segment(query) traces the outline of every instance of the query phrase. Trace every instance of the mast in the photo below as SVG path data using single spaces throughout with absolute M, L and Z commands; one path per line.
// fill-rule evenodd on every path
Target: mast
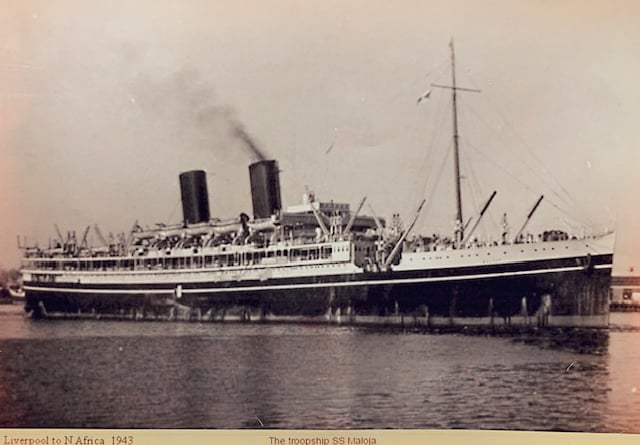
M 440 85 L 434 83 L 430 84 L 434 87 L 452 89 L 452 103 L 453 125 L 454 159 L 456 194 L 456 227 L 455 231 L 456 237 L 456 245 L 460 245 L 464 237 L 464 233 L 466 225 L 464 223 L 462 209 L 461 184 L 459 144 L 457 105 L 457 91 L 464 91 L 481 93 L 481 90 L 457 87 L 456 82 L 455 59 L 455 52 L 452 37 L 450 43 L 451 54 L 452 76 L 452 85 Z
M 458 233 L 459 240 L 464 239 L 463 217 L 462 210 L 461 185 L 459 151 L 459 139 L 458 130 L 457 109 L 455 59 L 455 53 L 454 48 L 453 39 L 452 37 L 450 42 L 451 54 L 452 76 L 452 102 L 453 124 L 454 159 L 455 167 L 456 200 L 457 207 L 456 226 Z

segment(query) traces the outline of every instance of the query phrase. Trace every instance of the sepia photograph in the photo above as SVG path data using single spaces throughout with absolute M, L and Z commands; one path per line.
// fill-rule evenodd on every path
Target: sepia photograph
M 252 441 L 266 445 L 368 445 L 391 443 L 383 431 L 583 433 L 613 433 L 631 438 L 640 433 L 640 132 L 640 3 L 634 1 L 384 0 L 187 0 L 86 1 L 0 0 L 0 431 L 4 445 L 140 445 L 135 431 L 179 430 L 271 431 Z

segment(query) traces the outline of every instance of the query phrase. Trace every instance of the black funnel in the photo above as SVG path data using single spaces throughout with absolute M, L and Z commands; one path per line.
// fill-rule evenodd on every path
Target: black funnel
M 208 222 L 210 218 L 208 192 L 207 188 L 206 175 L 205 171 L 201 170 L 194 170 L 179 174 L 184 224 L 192 224 L 204 222 Z
M 254 219 L 267 218 L 281 210 L 281 201 L 278 164 L 276 160 L 264 160 L 253 163 L 249 167 L 250 179 Z

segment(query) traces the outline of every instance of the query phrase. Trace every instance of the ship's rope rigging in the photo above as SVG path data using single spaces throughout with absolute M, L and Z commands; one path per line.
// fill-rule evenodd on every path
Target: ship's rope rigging
M 474 162 L 470 158 L 469 153 L 466 149 L 464 154 L 461 158 L 463 172 L 462 185 L 465 192 L 471 199 L 465 201 L 472 207 L 473 213 L 472 219 L 475 219 L 479 213 L 481 207 L 487 198 L 489 190 L 495 188 L 495 184 L 488 187 L 482 184 L 480 178 L 476 173 Z M 468 119 L 465 104 L 466 98 L 463 97 L 458 99 L 459 106 L 458 110 L 460 118 L 460 126 L 468 130 L 460 136 L 460 146 L 464 149 L 471 145 L 467 137 L 467 132 L 475 132 L 474 124 L 472 120 Z M 494 237 L 501 232 L 500 224 L 494 219 L 494 212 L 489 211 L 484 218 L 482 224 L 480 224 L 480 231 L 486 239 Z
M 494 157 L 489 155 L 486 151 L 473 143 L 468 138 L 464 137 L 465 143 L 468 146 L 472 148 L 483 158 L 493 164 L 515 180 L 529 191 L 533 192 L 534 191 L 531 186 L 512 173 L 510 169 L 505 166 Z M 568 192 L 559 183 L 557 187 L 566 192 L 567 197 L 564 197 L 559 194 L 556 187 L 550 187 L 550 192 L 566 205 L 571 203 Z M 489 128 L 490 126 L 483 117 L 472 108 L 468 109 L 473 113 L 475 118 Z M 526 159 L 520 159 L 520 161 L 527 169 L 529 171 L 535 174 L 538 170 L 536 167 L 529 164 Z M 499 147 L 504 144 L 499 142 L 490 144 L 494 147 Z M 561 205 L 553 204 L 556 208 L 561 209 Z M 547 177 L 541 177 L 542 180 L 547 181 Z
M 490 109 L 499 120 L 498 125 L 498 130 L 485 119 L 481 113 L 475 110 L 471 102 L 463 108 L 481 123 L 494 134 L 502 136 L 506 133 L 501 129 L 506 129 L 511 136 L 515 138 L 518 145 L 518 154 L 523 156 L 517 156 L 518 161 L 526 168 L 527 172 L 533 175 L 545 186 L 547 193 L 546 202 L 576 222 L 580 221 L 584 224 L 595 226 L 594 222 L 589 213 L 567 189 L 551 171 L 547 164 L 536 154 L 537 150 L 529 144 L 504 115 L 489 95 L 484 95 L 481 99 L 483 103 L 483 109 Z M 493 157 L 487 156 L 486 152 L 475 145 L 474 147 L 484 158 L 489 160 L 495 165 L 507 172 L 511 170 L 502 165 Z M 505 138 L 501 137 L 491 144 L 495 148 L 504 150 L 511 145 Z M 470 84 L 477 86 L 478 84 L 471 75 L 469 70 L 463 70 L 464 74 Z M 519 183 L 524 186 L 530 191 L 534 191 L 532 187 L 516 177 Z M 535 191 L 540 191 L 541 186 L 537 186 Z M 466 144 L 472 146 L 470 142 L 466 139 Z
M 531 147 L 494 105 L 490 107 L 499 118 L 500 128 L 490 125 L 486 119 L 471 106 L 475 99 L 468 99 L 462 95 L 458 95 L 458 113 L 461 129 L 459 137 L 461 148 L 461 159 L 463 169 L 461 173 L 463 191 L 465 196 L 465 208 L 473 210 L 476 215 L 479 207 L 488 195 L 489 188 L 483 187 L 476 173 L 469 148 L 484 161 L 499 169 L 500 173 L 513 180 L 521 187 L 532 194 L 544 193 L 547 198 L 543 201 L 563 215 L 562 222 L 572 231 L 585 225 L 596 227 L 592 219 L 579 203 L 550 171 Z M 439 169 L 435 172 L 433 151 L 436 141 L 440 139 L 443 129 L 449 130 L 450 123 L 443 124 L 442 100 L 437 100 L 437 113 L 431 120 L 431 137 L 425 153 L 425 160 L 422 165 L 421 176 L 426 178 L 422 192 L 429 188 L 432 195 L 441 179 L 442 173 L 448 167 L 438 163 Z M 504 159 L 500 158 L 505 150 L 509 150 L 509 162 L 517 161 L 524 166 L 523 172 L 534 176 L 538 182 L 533 186 L 516 173 L 514 169 L 515 165 L 505 165 Z M 468 135 L 481 130 L 489 130 L 489 134 L 500 136 L 475 145 Z M 513 160 L 513 144 L 505 140 L 505 135 L 501 133 L 502 128 L 508 129 L 511 136 L 515 136 L 522 153 Z M 467 69 L 461 69 L 466 82 L 473 86 L 478 86 L 475 81 L 466 79 L 471 71 Z M 492 216 L 492 212 L 488 212 L 488 218 L 497 234 L 499 225 Z M 429 199 L 427 208 L 423 215 L 428 215 L 433 199 Z M 434 98 L 432 94 L 429 105 L 433 108 Z M 575 224 L 571 227 L 566 218 L 573 220 Z M 478 145 L 489 147 L 491 154 Z M 447 154 L 452 150 L 450 142 L 447 146 Z M 446 104 L 450 111 L 451 103 L 447 100 Z M 479 122 L 484 128 L 474 127 Z M 447 95 L 439 94 L 441 98 Z
M 181 203 L 180 199 L 177 199 L 166 221 L 174 221 L 174 218 L 178 212 L 179 208 L 181 207 Z
M 463 94 L 457 96 L 460 127 L 459 141 L 461 145 L 461 184 L 464 196 L 465 220 L 475 215 L 494 188 L 501 196 L 501 185 L 482 183 L 477 172 L 478 166 L 470 157 L 474 156 L 489 164 L 507 178 L 532 195 L 545 194 L 544 203 L 575 222 L 573 230 L 585 225 L 596 227 L 592 219 L 579 203 L 560 182 L 535 152 L 486 94 L 473 95 L 473 99 Z M 378 138 L 371 134 L 369 142 L 350 135 L 349 127 L 341 128 L 335 134 L 327 154 L 341 145 L 356 148 L 388 147 L 411 138 L 418 140 L 426 137 L 429 141 L 425 148 L 422 162 L 414 164 L 420 169 L 414 174 L 418 181 L 408 202 L 415 202 L 429 194 L 425 208 L 420 218 L 422 227 L 436 203 L 433 198 L 447 169 L 452 149 L 450 140 L 451 134 L 450 122 L 451 102 L 447 94 L 436 94 L 428 89 L 420 98 L 416 120 L 410 120 L 384 137 Z M 448 57 L 444 59 L 427 75 L 404 84 L 390 94 L 382 102 L 382 108 L 394 108 L 390 105 L 400 100 L 406 101 L 408 97 L 418 98 L 420 84 L 424 87 L 432 83 L 424 80 L 441 82 L 448 74 Z M 460 64 L 461 84 L 478 88 L 478 82 L 472 78 L 470 69 Z M 489 210 L 481 227 L 486 227 L 490 222 L 494 233 L 498 233 L 501 223 L 495 222 L 495 210 Z M 482 105 L 499 118 L 496 125 L 489 122 L 489 114 L 480 113 L 475 110 L 476 98 L 480 98 Z M 488 131 L 489 136 L 476 141 L 472 134 Z M 526 175 L 518 175 L 517 168 L 518 162 Z M 506 136 L 515 137 L 517 144 L 507 140 Z M 446 147 L 447 151 L 442 156 L 440 147 Z M 518 155 L 514 156 L 514 145 L 517 145 Z M 426 134 L 425 121 L 430 123 Z M 537 182 L 533 186 L 531 176 Z M 341 133 L 342 141 L 337 138 Z
M 429 193 L 427 200 L 425 211 L 423 213 L 423 218 L 427 218 L 431 209 L 433 208 L 434 198 L 438 188 L 437 186 L 440 182 L 445 171 L 448 168 L 452 150 L 451 151 L 452 141 L 450 144 L 443 157 L 439 167 L 435 174 L 429 176 L 434 179 L 430 182 L 426 182 L 422 192 L 424 197 Z
M 421 99 L 415 93 L 419 88 L 430 84 L 431 80 L 437 79 L 447 70 L 449 62 L 448 57 L 444 57 L 438 62 L 432 68 L 425 73 L 423 77 L 419 77 L 409 83 L 405 84 L 404 88 L 396 89 L 394 93 L 382 101 L 382 109 L 389 109 L 391 106 L 396 105 L 401 102 L 405 102 L 407 97 L 415 97 L 416 102 L 419 103 Z
M 482 156 L 486 159 L 490 161 L 503 173 L 511 178 L 523 187 L 523 188 L 532 193 L 537 192 L 533 188 L 519 177 L 511 172 L 512 171 L 501 163 L 495 160 L 479 147 L 469 141 L 465 141 L 465 146 L 471 148 Z M 551 200 L 547 200 L 548 203 L 567 217 L 573 218 L 572 214 L 562 206 L 558 205 L 558 204 Z
M 467 155 L 462 158 L 462 163 L 463 171 L 467 173 L 463 176 L 463 187 L 467 192 L 467 196 L 471 195 L 471 204 L 473 211 L 472 217 L 475 218 L 479 213 L 483 202 L 486 201 L 489 188 L 482 186 L 471 161 Z M 488 225 L 486 221 L 490 222 L 491 229 L 490 233 L 497 234 L 499 229 L 499 228 L 492 216 L 494 212 L 488 212 L 481 227 L 484 227 Z M 487 236 L 486 231 L 483 235 Z
M 429 194 L 425 208 L 420 219 L 425 220 L 433 207 L 434 197 L 445 169 L 448 165 L 451 153 L 452 143 L 447 132 L 447 149 L 443 153 L 438 148 L 444 138 L 446 125 L 445 126 L 446 117 L 444 111 L 447 105 L 447 101 L 440 95 L 434 114 L 435 120 L 433 130 L 430 134 L 430 139 L 422 158 L 422 162 L 418 163 L 419 167 L 419 187 L 417 187 L 411 202 L 417 201 L 419 197 L 427 196 Z M 418 113 L 421 121 L 430 113 L 428 111 L 423 113 Z M 440 153 L 441 160 L 437 163 L 438 157 Z

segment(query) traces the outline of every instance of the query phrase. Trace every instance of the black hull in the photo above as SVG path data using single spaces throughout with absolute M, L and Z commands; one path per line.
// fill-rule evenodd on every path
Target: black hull
M 36 317 L 89 317 L 149 319 L 190 319 L 220 321 L 225 320 L 338 321 L 342 323 L 363 323 L 441 325 L 474 325 L 519 324 L 541 326 L 579 326 L 606 327 L 608 322 L 611 255 L 593 256 L 589 264 L 576 266 L 575 259 L 519 265 L 377 273 L 365 273 L 258 281 L 180 283 L 178 292 L 175 284 L 162 283 L 102 285 L 43 283 L 26 283 L 26 310 Z

